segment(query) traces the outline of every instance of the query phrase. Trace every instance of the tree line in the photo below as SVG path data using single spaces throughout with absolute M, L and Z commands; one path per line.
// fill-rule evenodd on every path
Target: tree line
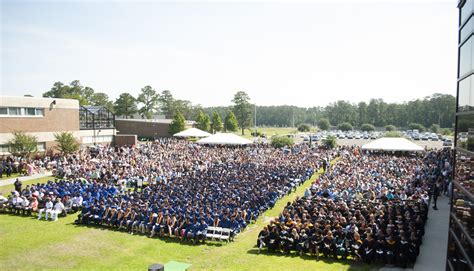
M 107 94 L 103 92 L 96 92 L 93 88 L 82 85 L 76 80 L 67 85 L 61 82 L 55 82 L 50 90 L 44 93 L 42 97 L 65 98 L 71 98 L 78 99 L 81 105 L 88 105 L 103 106 L 117 115 L 127 119 L 138 114 L 141 118 L 153 118 L 155 114 L 161 114 L 176 120 L 195 120 L 198 127 L 211 132 L 222 131 L 236 131 L 239 127 L 242 131 L 255 123 L 254 116 L 256 109 L 256 126 L 295 127 L 304 123 L 314 126 L 322 119 L 327 119 L 331 126 L 335 126 L 345 123 L 358 127 L 368 124 L 380 127 L 390 125 L 398 127 L 408 127 L 412 124 L 418 124 L 428 127 L 435 125 L 446 128 L 452 128 L 455 114 L 456 99 L 452 95 L 436 93 L 423 98 L 401 103 L 389 103 L 381 99 L 372 99 L 368 102 L 354 103 L 342 100 L 336 101 L 324 107 L 316 106 L 307 108 L 287 105 L 271 106 L 255 106 L 246 92 L 240 91 L 235 94 L 231 106 L 209 107 L 203 107 L 188 100 L 176 99 L 169 90 L 157 91 L 149 85 L 143 87 L 136 98 L 128 92 L 121 93 L 115 101 L 110 100 Z

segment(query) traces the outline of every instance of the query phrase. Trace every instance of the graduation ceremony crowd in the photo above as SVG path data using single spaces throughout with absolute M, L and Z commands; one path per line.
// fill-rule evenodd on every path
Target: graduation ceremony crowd
M 248 147 L 207 147 L 175 139 L 161 139 L 153 143 L 141 144 L 135 147 L 116 147 L 96 146 L 71 155 L 50 160 L 56 175 L 61 177 L 62 181 L 28 186 L 22 189 L 20 185 L 7 202 L 12 212 L 28 214 L 32 211 L 37 211 L 40 219 L 44 213 L 46 216 L 81 209 L 77 223 L 124 229 L 131 233 L 141 233 L 151 236 L 173 236 L 187 240 L 198 241 L 204 238 L 206 227 L 211 226 L 230 228 L 236 234 L 246 227 L 249 222 L 256 219 L 263 212 L 274 205 L 278 198 L 282 197 L 311 176 L 316 169 L 337 155 L 337 151 L 323 150 L 301 146 L 290 149 L 275 149 L 269 146 L 259 145 Z M 146 183 L 145 189 L 136 189 L 139 183 Z M 136 188 L 129 190 L 130 185 Z
M 259 250 L 266 248 L 271 252 L 310 254 L 319 259 L 320 256 L 342 259 L 351 258 L 369 263 L 387 264 L 404 267 L 416 261 L 424 233 L 424 226 L 427 219 L 431 191 L 438 193 L 449 178 L 452 168 L 450 151 L 432 151 L 421 154 L 366 153 L 356 148 L 348 148 L 342 151 L 338 161 L 306 190 L 304 196 L 287 205 L 281 214 L 259 233 L 257 244 Z
M 302 144 L 292 148 L 276 149 L 267 145 L 255 145 L 243 147 L 201 146 L 188 141 L 165 138 L 131 147 L 94 146 L 66 156 L 44 157 L 29 163 L 52 170 L 59 180 L 23 187 L 20 181 L 15 182 L 15 190 L 6 198 L 0 194 L 0 211 L 24 215 L 36 214 L 39 218 L 57 220 L 59 215 L 79 211 L 76 223 L 125 231 L 131 234 L 144 234 L 148 236 L 172 237 L 196 243 L 205 239 L 207 226 L 232 229 L 233 234 L 238 234 L 266 210 L 273 207 L 278 199 L 289 193 L 312 176 L 314 172 L 322 167 L 326 170 L 305 192 L 303 196 L 286 205 L 279 217 L 274 219 L 259 233 L 257 244 L 259 252 L 265 248 L 271 252 L 292 253 L 345 259 L 349 257 L 369 263 L 391 264 L 404 267 L 416 261 L 424 233 L 431 193 L 447 186 L 452 169 L 450 151 L 430 151 L 416 154 L 379 152 L 370 154 L 355 147 L 339 147 L 331 151 Z M 330 161 L 337 161 L 330 167 Z

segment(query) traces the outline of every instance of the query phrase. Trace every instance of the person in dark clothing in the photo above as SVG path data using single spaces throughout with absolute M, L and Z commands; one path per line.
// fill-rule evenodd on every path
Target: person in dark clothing
M 439 194 L 441 190 L 441 188 L 440 190 L 441 185 L 439 181 L 438 181 L 434 184 L 433 191 L 433 208 L 434 210 L 438 210 L 437 205 L 437 201 Z
M 17 178 L 15 182 L 14 183 L 15 190 L 19 193 L 21 193 L 22 185 L 21 181 Z

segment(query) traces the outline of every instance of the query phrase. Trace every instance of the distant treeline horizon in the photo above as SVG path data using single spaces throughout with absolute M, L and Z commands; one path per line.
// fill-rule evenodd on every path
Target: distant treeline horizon
M 254 123 L 254 117 L 256 108 L 256 126 L 293 127 L 303 123 L 315 126 L 321 118 L 327 118 L 332 126 L 347 122 L 356 127 L 366 124 L 371 124 L 378 127 L 389 125 L 400 127 L 407 127 L 414 123 L 418 123 L 426 127 L 433 125 L 438 125 L 443 128 L 453 128 L 456 106 L 456 98 L 449 94 L 434 93 L 430 96 L 399 103 L 389 103 L 381 99 L 372 99 L 368 102 L 363 102 L 354 103 L 349 101 L 339 100 L 325 106 L 303 107 L 287 105 L 267 106 L 254 105 L 250 99 L 251 107 L 252 127 Z M 230 111 L 234 111 L 234 106 L 224 106 L 204 107 L 187 100 L 176 99 L 169 90 L 163 90 L 160 94 L 150 86 L 143 87 L 139 95 L 135 97 L 128 92 L 124 92 L 114 101 L 110 100 L 108 95 L 103 92 L 95 92 L 93 88 L 81 85 L 79 81 L 75 80 L 68 85 L 56 81 L 52 88 L 43 94 L 43 97 L 64 98 L 71 98 L 78 99 L 81 105 L 87 105 L 104 106 L 119 116 L 127 118 L 138 114 L 143 118 L 151 118 L 156 114 L 162 114 L 169 118 L 174 117 L 179 110 L 187 120 L 195 120 L 201 110 L 210 116 L 216 111 L 223 119 Z

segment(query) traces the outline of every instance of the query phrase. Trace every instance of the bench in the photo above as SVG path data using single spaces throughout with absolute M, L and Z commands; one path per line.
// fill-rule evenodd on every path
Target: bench
M 233 241 L 232 230 L 227 228 L 217 227 L 211 227 L 211 226 L 207 228 L 206 238 L 208 239 L 221 241 L 225 241 L 230 242 L 228 241 Z

